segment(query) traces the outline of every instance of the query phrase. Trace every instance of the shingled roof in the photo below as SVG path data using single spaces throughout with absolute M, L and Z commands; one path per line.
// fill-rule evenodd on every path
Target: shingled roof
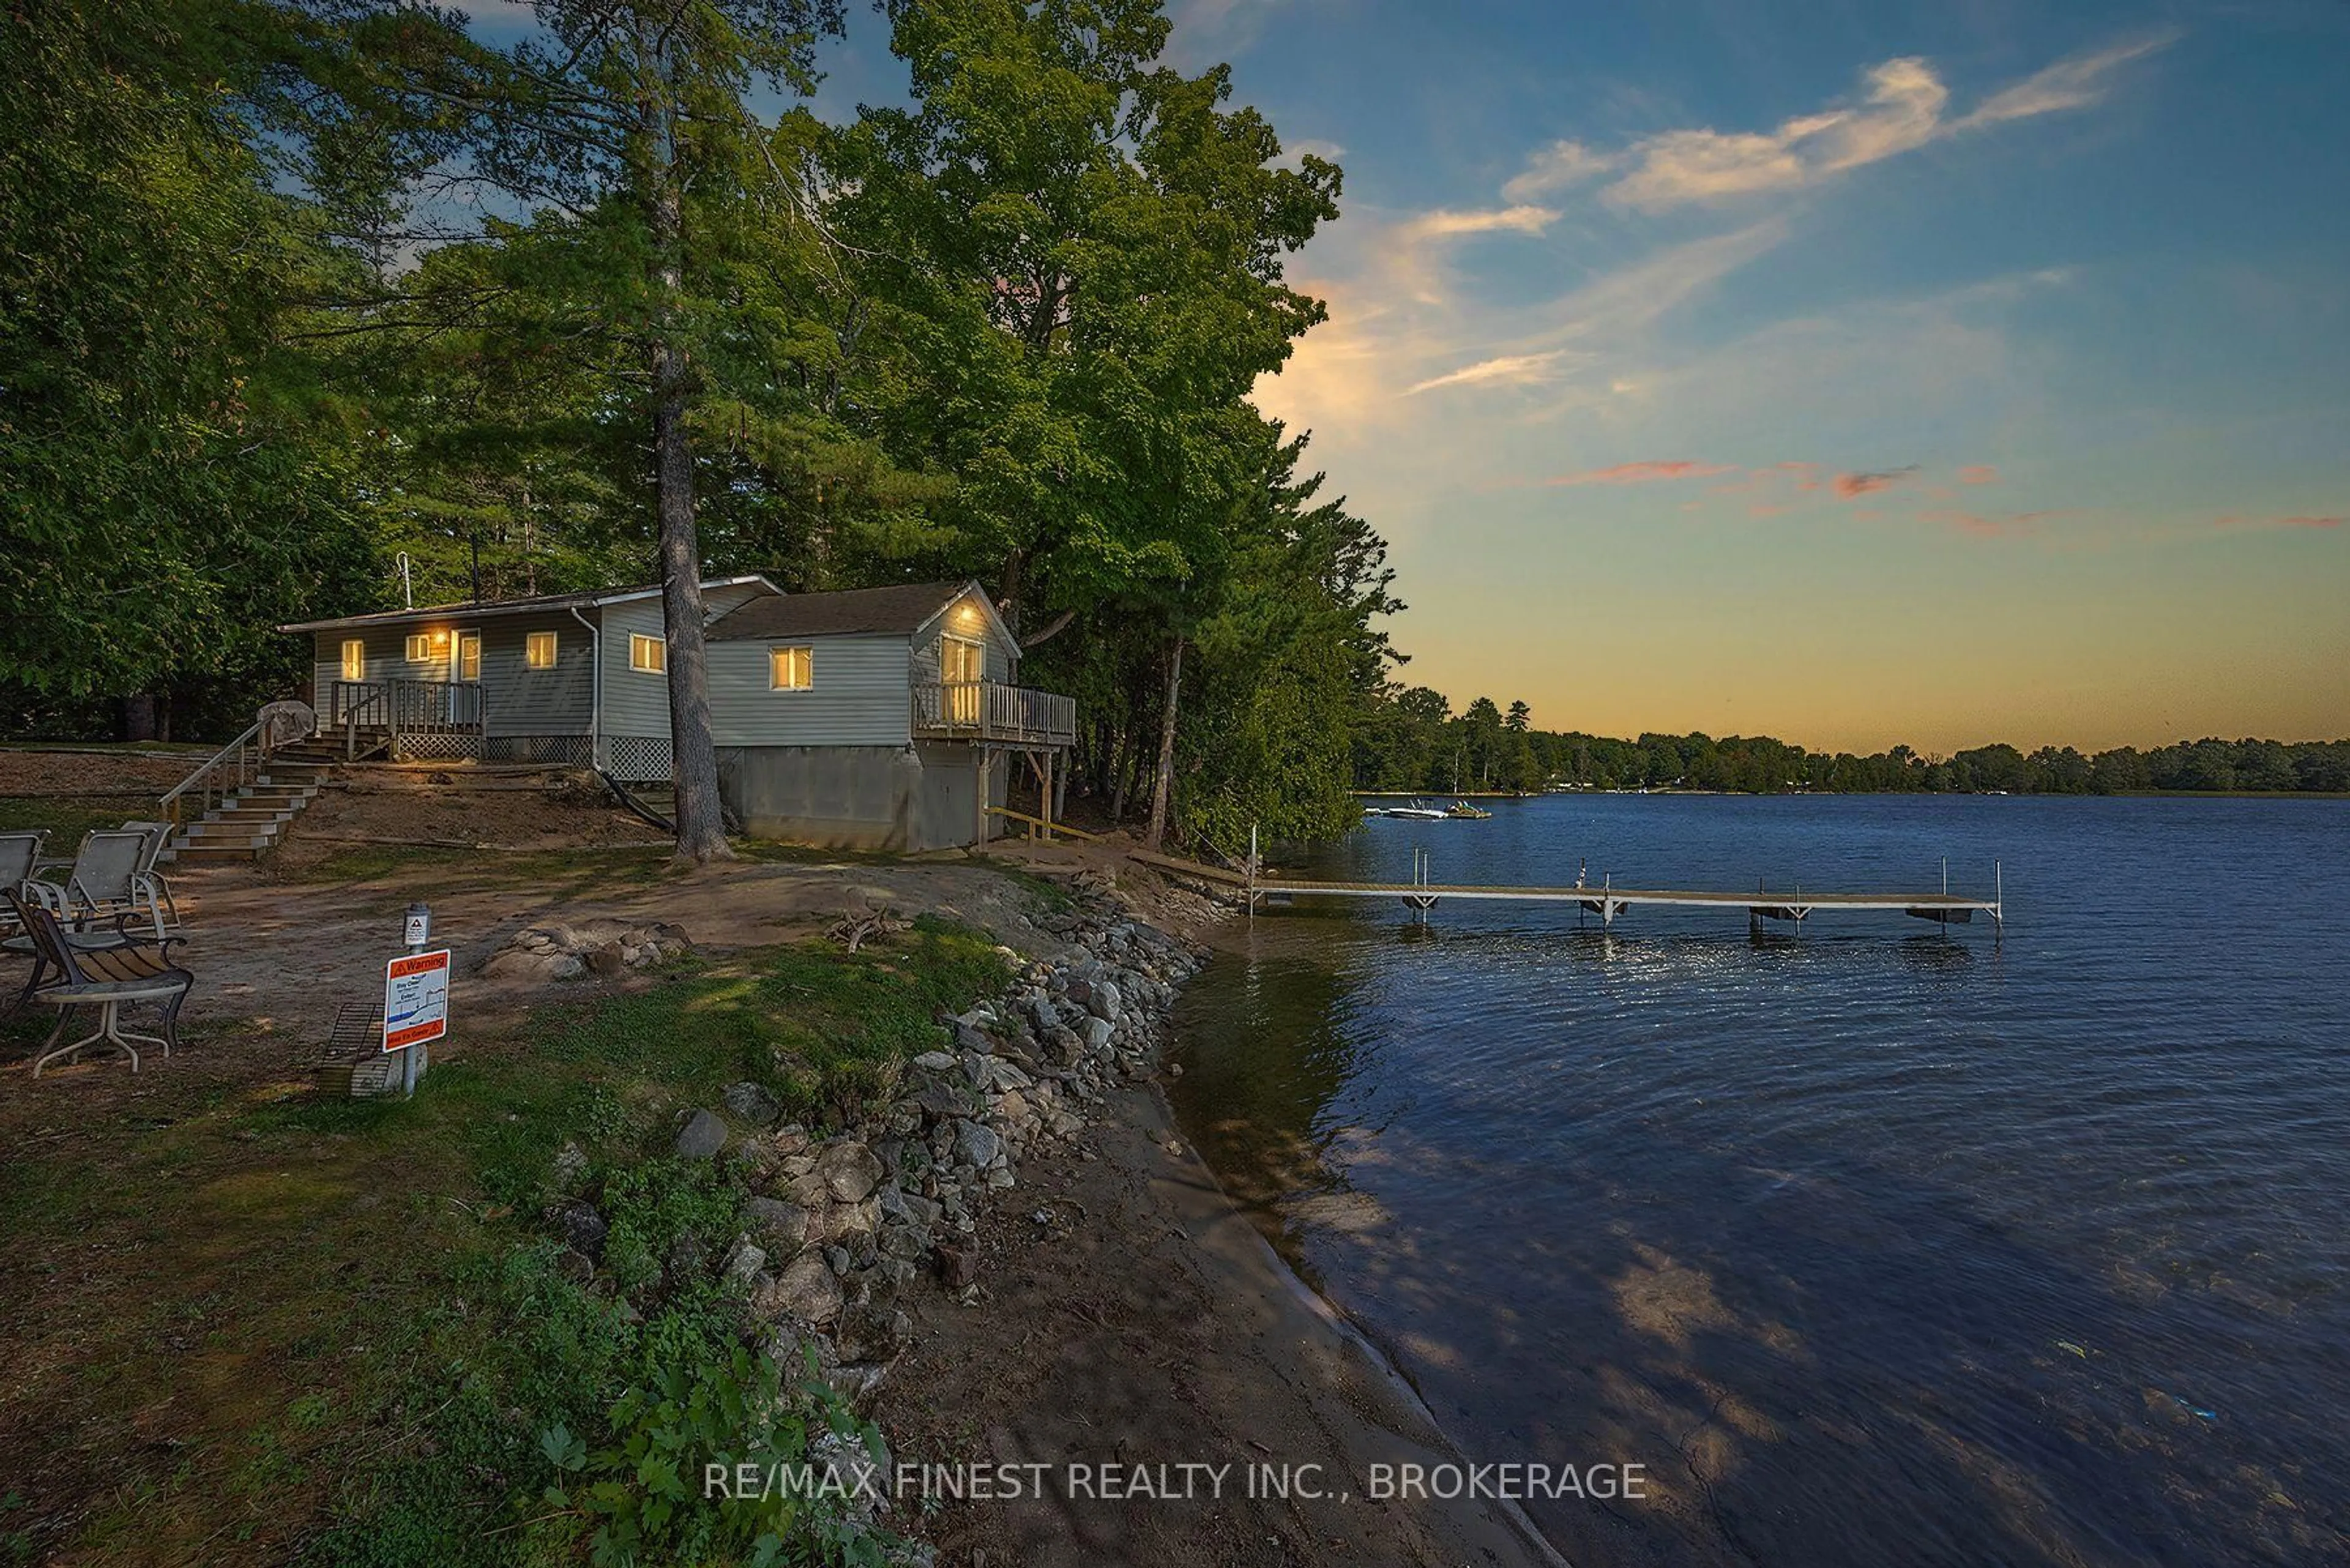
M 764 639 L 863 633 L 911 635 L 976 585 L 967 581 L 896 586 L 866 589 L 786 595 L 753 600 L 715 621 L 706 634 L 711 640 Z
M 286 624 L 276 629 L 286 633 L 365 628 L 373 625 L 414 621 L 476 618 L 488 616 L 590 607 L 657 597 L 663 591 L 660 584 L 410 607 Z M 762 576 L 754 574 L 704 580 L 703 590 L 757 584 L 774 593 L 773 586 Z

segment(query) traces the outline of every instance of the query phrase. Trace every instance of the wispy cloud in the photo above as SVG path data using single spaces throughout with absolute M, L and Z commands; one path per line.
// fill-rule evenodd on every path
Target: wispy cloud
M 1547 483 L 1556 487 L 1599 483 L 1607 484 L 1629 484 L 1705 477 L 1733 472 L 1735 465 L 1701 462 L 1689 460 L 1632 462 L 1551 478 Z
M 1904 481 L 1917 471 L 1913 467 L 1878 472 L 1839 472 L 1832 482 L 1833 492 L 1839 499 L 1847 500 L 1889 489 Z
M 1537 235 L 1560 216 L 1555 210 L 1532 204 L 1517 204 L 1506 208 L 1478 211 L 1434 211 L 1423 213 L 1401 225 L 1399 232 L 1405 240 L 1435 239 L 1503 232 Z
M 2105 97 L 2107 78 L 2116 67 L 2168 47 L 2182 35 L 2176 29 L 2163 29 L 2060 60 L 2012 87 L 1991 95 L 1951 129 L 1966 130 L 2094 105 Z
M 1501 194 L 1507 200 L 1517 203 L 1581 184 L 1604 174 L 1619 166 L 1617 158 L 1596 152 L 1579 141 L 1562 139 L 1531 156 L 1524 170 L 1503 184 Z
M 1347 150 L 1343 144 L 1324 139 L 1306 137 L 1289 142 L 1274 163 L 1276 167 L 1294 169 L 1301 168 L 1304 158 L 1312 156 L 1333 161 L 1344 156 Z
M 1824 175 L 1880 160 L 1923 144 L 1936 136 L 1950 93 L 1921 57 L 1899 57 L 1876 66 L 1866 75 L 1866 93 L 1859 105 L 1789 119 L 1772 131 L 1722 133 L 1706 128 L 1669 131 L 1637 145 L 1627 157 L 1630 171 L 1606 189 L 1609 200 L 1647 210 L 1804 184 Z
M 2118 67 L 2166 47 L 2180 35 L 2168 31 L 2139 36 L 2059 61 L 1984 99 L 1970 112 L 1955 119 L 1945 116 L 1951 94 L 1930 62 L 1919 57 L 1896 57 L 1867 69 L 1854 101 L 1784 119 L 1770 130 L 1726 131 L 1707 128 L 1677 129 L 1650 136 L 1613 152 L 1596 151 L 1579 140 L 1556 140 L 1534 153 L 1503 190 L 1507 200 L 1524 201 L 1614 174 L 1601 193 L 1612 203 L 1649 211 L 1813 185 L 1843 171 L 1875 163 L 1958 133 L 2095 104 L 2106 95 Z
M 1451 386 L 1494 384 L 1532 384 L 1554 379 L 1555 368 L 1565 350 L 1552 350 L 1547 352 L 1492 358 L 1419 381 L 1407 389 L 1407 396 Z
M 1996 466 L 1986 464 L 1977 464 L 1961 467 L 1956 476 L 1960 483 L 1970 485 L 1980 485 L 1996 483 L 2001 476 Z

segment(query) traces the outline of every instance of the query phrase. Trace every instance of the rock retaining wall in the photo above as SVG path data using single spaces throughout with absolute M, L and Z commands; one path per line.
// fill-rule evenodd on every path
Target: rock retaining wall
M 744 1229 L 719 1267 L 743 1290 L 773 1354 L 791 1376 L 812 1344 L 828 1382 L 859 1402 L 878 1388 L 911 1333 L 899 1294 L 927 1270 L 951 1292 L 973 1292 L 979 1210 L 1019 1183 L 1019 1163 L 1043 1147 L 1075 1137 L 1111 1085 L 1154 1072 L 1177 987 L 1204 962 L 1205 952 L 1132 919 L 1108 901 L 1091 898 L 1037 925 L 1071 945 L 1061 957 L 1023 963 L 1006 992 L 941 1023 L 937 1046 L 914 1057 L 889 1106 L 858 1130 L 821 1140 L 798 1125 L 778 1127 L 775 1102 L 756 1084 L 730 1085 L 719 1106 L 683 1113 L 673 1150 L 681 1158 L 725 1160 L 748 1189 Z M 567 1242 L 567 1270 L 592 1279 L 606 1225 L 591 1203 L 565 1197 L 547 1210 L 549 1224 Z M 577 1183 L 587 1162 L 573 1147 L 558 1157 L 557 1187 Z

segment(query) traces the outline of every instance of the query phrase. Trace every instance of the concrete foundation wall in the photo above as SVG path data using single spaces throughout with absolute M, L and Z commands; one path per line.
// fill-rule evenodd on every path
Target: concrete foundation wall
M 923 774 L 920 760 L 904 747 L 823 746 L 819 747 L 741 746 L 718 749 L 722 794 L 751 836 L 832 846 L 913 850 L 936 846 L 920 841 L 913 822 Z
M 868 746 L 737 746 L 718 748 L 722 794 L 749 835 L 827 846 L 875 848 L 910 852 L 972 845 L 977 829 L 975 749 L 962 744 L 924 743 L 916 748 Z M 990 793 L 994 804 L 1003 804 L 1010 763 L 1000 758 L 991 770 Z M 989 818 L 988 836 L 999 835 L 1001 819 Z

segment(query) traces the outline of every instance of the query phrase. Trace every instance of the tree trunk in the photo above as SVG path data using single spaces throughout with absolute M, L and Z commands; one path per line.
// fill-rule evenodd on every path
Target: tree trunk
M 1179 634 L 1174 642 L 1168 662 L 1166 685 L 1146 847 L 1154 853 L 1161 850 L 1168 818 L 1173 768 L 1180 676 L 1184 640 Z
M 703 602 L 692 494 L 691 455 L 684 426 L 685 401 L 681 384 L 658 396 L 654 419 L 659 549 L 662 577 L 678 860 L 698 864 L 733 857 L 725 838 L 707 691 Z M 662 386 L 664 372 L 674 375 L 675 350 L 658 345 L 653 353 L 656 387 Z
M 692 456 L 687 427 L 688 370 L 679 320 L 682 279 L 682 192 L 669 63 L 639 33 L 640 65 L 664 90 L 645 92 L 640 110 L 653 151 L 639 169 L 652 243 L 651 278 L 659 304 L 648 349 L 652 387 L 654 473 L 671 733 L 677 861 L 697 865 L 733 857 L 725 836 L 707 694 L 702 576 L 693 496 Z
M 123 740 L 131 743 L 157 740 L 156 698 L 152 692 L 134 692 L 124 697 L 121 701 Z

